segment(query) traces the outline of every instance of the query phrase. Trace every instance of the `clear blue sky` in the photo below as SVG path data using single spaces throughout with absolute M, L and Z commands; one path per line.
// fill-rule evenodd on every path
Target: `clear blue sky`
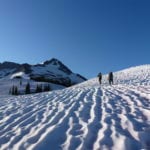
M 92 78 L 98 74 L 98 72 L 106 73 L 110 71 L 115 71 L 129 67 L 144 64 L 150 64 L 150 0 L 0 0 L 0 62 L 6 61 L 13 61 L 21 63 L 27 62 L 33 64 L 41 62 L 54 57 L 59 59 L 73 71 L 81 74 L 88 78 Z

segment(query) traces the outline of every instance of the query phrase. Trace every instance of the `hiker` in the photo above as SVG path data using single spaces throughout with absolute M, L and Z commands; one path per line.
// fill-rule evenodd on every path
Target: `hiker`
M 113 74 L 114 73 L 110 72 L 108 78 L 109 84 L 112 85 L 113 83 Z
M 102 79 L 102 74 L 101 71 L 98 75 L 98 77 L 100 85 L 101 85 L 102 81 L 101 83 Z

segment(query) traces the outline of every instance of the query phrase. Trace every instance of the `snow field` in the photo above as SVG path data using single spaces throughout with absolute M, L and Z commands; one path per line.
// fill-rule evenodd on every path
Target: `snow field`
M 115 77 L 115 83 L 113 86 L 109 86 L 107 82 L 107 74 L 103 78 L 103 84 L 100 86 L 96 78 L 80 84 L 61 90 L 36 94 L 17 96 L 10 96 L 3 94 L 0 98 L 0 150 L 45 150 L 49 149 L 56 150 L 143 150 L 150 150 L 150 78 L 150 71 L 149 66 L 142 66 L 125 70 L 120 72 L 114 73 Z M 4 84 L 3 80 L 2 84 Z
M 46 93 L 25 96 L 11 97 L 1 100 L 0 109 L 0 149 L 5 150 L 9 149 L 20 150 L 30 150 L 34 149 L 38 150 L 50 148 L 55 149 L 63 149 L 80 150 L 85 149 L 90 150 L 92 149 L 97 150 L 110 149 L 115 150 L 116 148 L 121 150 L 126 149 L 131 150 L 135 149 L 149 148 L 148 142 L 150 142 L 146 137 L 148 133 L 150 134 L 149 128 L 150 126 L 150 103 L 149 98 L 150 94 L 149 87 L 140 88 L 135 86 L 130 87 L 119 85 L 121 86 L 104 87 L 106 86 L 100 87 L 99 86 L 90 88 L 84 87 L 74 87 L 63 90 Z M 143 90 L 146 92 L 143 94 Z M 118 144 L 118 142 L 123 144 Z

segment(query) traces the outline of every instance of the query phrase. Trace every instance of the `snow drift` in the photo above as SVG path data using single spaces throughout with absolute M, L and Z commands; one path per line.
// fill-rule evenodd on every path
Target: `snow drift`
M 0 150 L 6 150 L 10 149 L 15 150 L 44 150 L 48 149 L 57 150 L 139 150 L 143 149 L 148 150 L 150 149 L 150 85 L 150 65 L 141 66 L 114 73 L 115 79 L 115 85 L 109 86 L 107 82 L 107 74 L 103 79 L 103 83 L 101 87 L 96 78 L 80 84 L 61 90 L 51 92 L 21 96 L 9 96 L 7 95 L 0 98 Z

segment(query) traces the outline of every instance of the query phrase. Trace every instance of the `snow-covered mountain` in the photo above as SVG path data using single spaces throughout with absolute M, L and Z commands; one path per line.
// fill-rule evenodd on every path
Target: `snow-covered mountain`
M 0 64 L 0 78 L 8 77 L 12 79 L 13 78 L 20 78 L 31 79 L 36 81 L 49 82 L 62 85 L 67 86 L 67 87 L 75 84 L 80 83 L 86 80 L 87 79 L 82 76 L 74 73 L 60 61 L 54 58 L 52 60 L 46 61 L 42 64 L 33 65 L 25 64 L 19 64 L 11 62 L 5 62 Z
M 107 75 L 103 75 L 103 84 L 100 86 L 97 78 L 95 78 L 77 85 L 62 90 L 22 96 L 7 96 L 0 97 L 0 150 L 45 150 L 49 149 L 56 150 L 150 150 L 150 75 L 150 65 L 142 65 L 144 66 L 134 67 L 114 73 L 114 78 L 115 84 L 112 86 L 108 86 Z

